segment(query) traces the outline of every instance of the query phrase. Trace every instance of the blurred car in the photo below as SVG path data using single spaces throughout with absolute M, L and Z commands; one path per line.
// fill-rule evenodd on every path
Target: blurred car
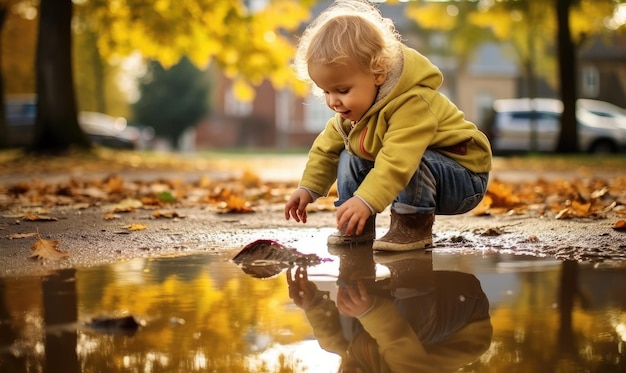
M 121 149 L 135 149 L 135 144 L 134 140 L 126 136 L 127 122 L 125 118 L 119 117 L 113 117 L 106 114 L 95 112 L 82 111 L 78 113 L 78 121 L 81 128 L 89 137 L 93 143 L 107 147 Z
M 135 140 L 128 135 L 126 119 L 121 117 L 113 117 L 102 113 L 90 112 L 80 112 L 78 115 L 79 124 L 81 128 L 94 144 L 119 149 L 135 149 Z M 37 108 L 35 100 L 32 96 L 25 96 L 7 99 L 5 105 L 9 145 L 15 147 L 21 147 L 31 145 L 34 134 L 34 128 Z
M 560 119 L 563 109 L 562 101 L 556 99 L 540 98 L 533 99 L 521 98 L 519 99 L 501 99 L 493 101 L 493 109 L 484 130 L 490 139 L 494 154 L 525 152 L 531 151 L 531 133 L 534 124 L 536 144 L 536 151 L 545 152 L 552 152 L 556 150 L 561 123 Z M 581 107 L 578 103 L 576 114 L 578 125 L 579 148 L 583 151 L 589 153 L 614 153 L 626 150 L 626 128 L 598 113 Z
M 626 129 L 626 110 L 616 105 L 603 101 L 588 99 L 577 99 L 577 107 L 579 110 L 583 110 L 602 118 L 605 125 L 614 126 L 621 128 Z

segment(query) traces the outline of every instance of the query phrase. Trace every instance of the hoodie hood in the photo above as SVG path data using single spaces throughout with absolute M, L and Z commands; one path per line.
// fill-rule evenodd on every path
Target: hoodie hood
M 380 88 L 374 104 L 371 109 L 377 110 L 399 95 L 409 90 L 415 86 L 420 86 L 436 90 L 443 84 L 443 75 L 437 66 L 424 56 L 415 50 L 404 45 L 400 45 L 398 52 L 398 56 L 387 76 L 387 80 Z

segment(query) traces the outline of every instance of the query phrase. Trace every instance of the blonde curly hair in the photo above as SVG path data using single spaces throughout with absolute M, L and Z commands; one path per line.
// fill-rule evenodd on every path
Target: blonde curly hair
M 391 20 L 383 17 L 378 8 L 366 0 L 337 0 L 317 17 L 305 30 L 299 41 L 294 61 L 294 68 L 299 78 L 312 84 L 308 71 L 308 65 L 312 63 L 329 64 L 344 64 L 346 60 L 353 61 L 363 70 L 375 74 L 385 74 L 389 72 L 396 58 L 401 40 L 400 36 Z

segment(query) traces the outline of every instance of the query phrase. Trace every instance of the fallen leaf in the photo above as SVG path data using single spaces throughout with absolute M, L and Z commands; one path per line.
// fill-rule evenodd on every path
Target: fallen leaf
M 480 234 L 483 236 L 498 236 L 503 234 L 504 233 L 500 228 L 496 227 L 486 229 L 486 230 Z
M 169 203 L 173 203 L 176 202 L 176 199 L 174 195 L 169 191 L 164 191 L 156 194 L 157 199 L 163 202 Z
M 486 195 L 484 197 L 478 205 L 472 210 L 472 214 L 476 216 L 480 216 L 489 215 L 489 211 L 491 207 L 493 201 L 491 197 L 492 196 Z
M 157 211 L 159 210 L 152 212 L 152 217 L 155 218 L 183 218 L 184 216 L 180 214 L 175 211 Z
M 136 199 L 125 199 L 113 207 L 113 212 L 133 212 L 137 209 L 142 207 L 143 206 L 142 202 Z
M 225 202 L 220 206 L 225 213 L 250 213 L 255 211 L 248 206 L 248 202 L 243 198 L 232 195 L 230 195 L 226 202 Z
M 33 254 L 28 258 L 39 259 L 44 259 L 59 260 L 69 256 L 69 254 L 65 252 L 59 251 L 57 248 L 59 241 L 55 240 L 46 240 L 39 238 L 32 246 Z
M 53 217 L 42 215 L 34 214 L 32 213 L 28 213 L 24 215 L 24 219 L 30 221 L 57 221 L 58 219 Z
M 112 220 L 120 218 L 120 215 L 115 214 L 111 213 L 108 213 L 103 216 L 103 219 L 109 221 L 107 220 Z
M 232 260 L 246 273 L 257 278 L 270 278 L 280 273 L 285 269 L 295 264 L 302 266 L 312 266 L 332 260 L 327 258 L 321 258 L 314 254 L 305 254 L 300 252 L 293 248 L 288 247 L 274 240 L 266 239 L 259 239 L 245 246 Z
M 29 233 L 18 233 L 12 234 L 7 237 L 10 239 L 17 239 L 34 237 L 38 235 L 38 233 L 36 232 L 33 232 Z
M 618 220 L 613 227 L 613 229 L 620 231 L 626 231 L 626 221 L 624 220 Z
M 556 215 L 556 219 L 562 220 L 563 219 L 567 219 L 571 217 L 571 210 L 568 208 L 564 208 Z
M 581 217 L 588 216 L 590 212 L 591 204 L 592 203 L 581 203 L 577 201 L 572 201 L 572 208 L 576 215 Z
M 23 213 L 14 213 L 10 214 L 5 214 L 1 215 L 2 218 L 17 219 L 23 218 L 26 215 Z
M 123 227 L 131 231 L 135 231 L 148 229 L 147 228 L 147 226 L 143 224 L 137 223 L 133 223 Z

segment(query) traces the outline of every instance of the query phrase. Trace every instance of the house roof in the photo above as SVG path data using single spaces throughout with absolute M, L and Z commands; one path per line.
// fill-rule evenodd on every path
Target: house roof
M 591 61 L 592 60 L 599 61 L 597 60 L 610 61 L 626 61 L 626 36 L 616 34 L 612 34 L 608 36 L 597 36 L 592 38 L 585 46 L 581 48 L 579 56 L 581 60 Z

